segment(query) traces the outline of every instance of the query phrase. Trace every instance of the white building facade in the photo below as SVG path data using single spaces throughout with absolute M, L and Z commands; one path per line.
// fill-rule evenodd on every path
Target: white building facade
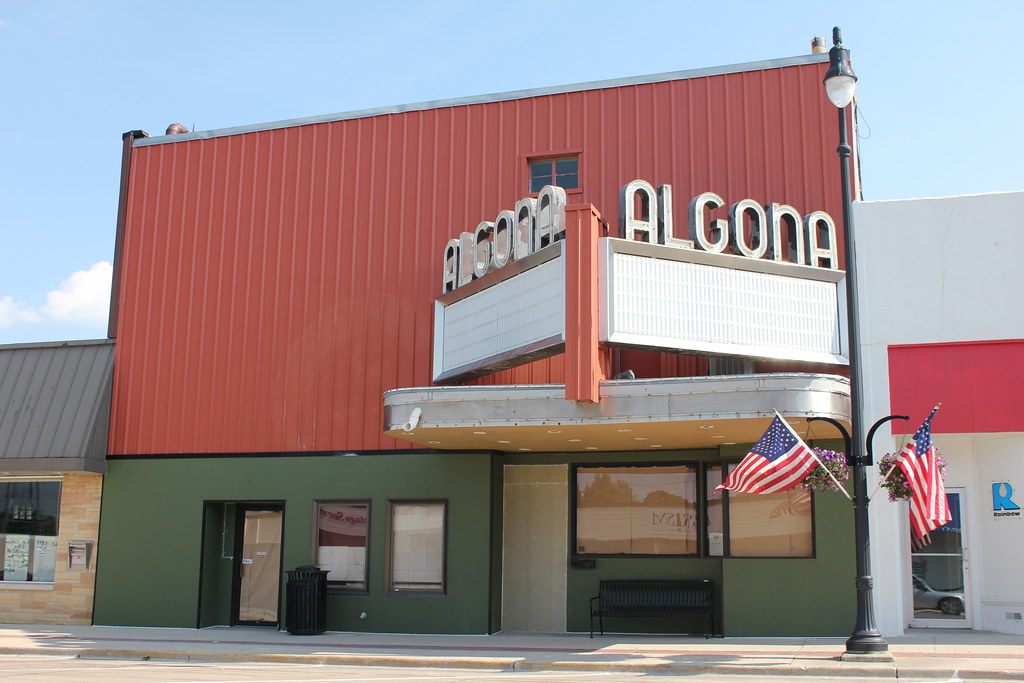
M 945 484 L 955 519 L 945 528 L 932 533 L 932 544 L 912 552 L 907 502 L 890 502 L 883 488 L 871 500 L 872 567 L 875 580 L 876 622 L 883 635 L 901 634 L 909 627 L 969 628 L 1024 634 L 1024 583 L 1020 579 L 1024 558 L 1024 348 L 1024 275 L 1019 259 L 1024 247 L 1024 192 L 939 198 L 856 203 L 854 213 L 860 280 L 865 416 L 869 423 L 894 413 L 910 416 L 881 427 L 874 438 L 875 461 L 902 446 L 936 403 L 943 403 L 933 422 L 933 441 L 947 463 Z M 877 464 L 872 469 L 870 489 L 877 483 Z

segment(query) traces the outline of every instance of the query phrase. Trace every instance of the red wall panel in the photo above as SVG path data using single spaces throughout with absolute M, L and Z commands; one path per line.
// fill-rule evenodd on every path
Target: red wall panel
M 1024 339 L 957 343 L 897 346 L 889 346 L 890 402 L 893 413 L 911 416 L 911 432 L 926 417 L 935 404 L 941 402 L 942 406 L 932 423 L 934 433 L 979 433 L 1024 431 Z
M 388 389 L 431 384 L 433 300 L 439 293 L 442 250 L 446 242 L 526 195 L 526 162 L 531 155 L 571 150 L 580 152 L 582 189 L 569 193 L 570 204 L 593 204 L 615 230 L 620 186 L 635 178 L 673 185 L 677 232 L 683 234 L 687 202 L 699 192 L 714 190 L 729 203 L 745 198 L 789 203 L 803 213 L 820 209 L 840 217 L 836 116 L 820 85 L 826 64 L 813 64 L 365 117 L 205 138 L 137 145 L 132 152 L 119 301 L 117 357 L 110 452 L 116 454 L 373 450 L 409 447 L 382 436 L 382 393 Z M 505 372 L 483 381 L 563 382 L 561 356 Z

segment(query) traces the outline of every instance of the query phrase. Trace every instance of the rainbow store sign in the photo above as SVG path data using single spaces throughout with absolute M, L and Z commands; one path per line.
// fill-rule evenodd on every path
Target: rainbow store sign
M 834 220 L 824 211 L 814 211 L 802 217 L 793 206 L 775 203 L 763 206 L 751 199 L 743 199 L 729 206 L 728 219 L 706 220 L 706 211 L 726 206 L 724 200 L 714 192 L 703 192 L 690 201 L 688 209 L 688 239 L 675 237 L 671 185 L 661 185 L 656 189 L 646 180 L 634 180 L 623 187 L 620 194 L 620 235 L 627 240 L 655 243 L 682 249 L 698 249 L 711 253 L 729 253 L 755 259 L 762 258 L 837 269 L 836 230 Z M 464 232 L 446 244 L 443 262 L 442 292 L 450 292 L 564 238 L 566 195 L 562 188 L 548 185 L 543 188 L 536 199 L 528 197 L 519 200 L 512 210 L 501 210 L 493 222 L 481 221 L 472 232 Z
M 619 238 L 599 237 L 597 283 L 566 283 L 565 272 L 566 195 L 561 188 L 546 185 L 536 198 L 521 198 L 513 208 L 448 242 L 444 250 L 442 293 L 435 303 L 434 382 L 455 382 L 558 353 L 565 347 L 565 287 L 594 286 L 599 295 L 599 341 L 607 346 L 741 357 L 846 364 L 845 274 L 838 269 L 835 222 L 821 210 L 802 215 L 792 206 L 742 199 L 728 207 L 728 218 L 709 218 L 709 212 L 727 205 L 719 195 L 705 191 L 688 202 L 686 239 L 674 235 L 671 186 L 635 180 L 621 188 Z

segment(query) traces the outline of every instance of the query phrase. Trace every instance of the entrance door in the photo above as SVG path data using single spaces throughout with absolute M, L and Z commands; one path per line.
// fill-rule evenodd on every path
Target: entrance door
M 949 523 L 932 531 L 929 536 L 931 542 L 911 551 L 913 611 L 912 625 L 916 627 L 971 628 L 971 617 L 967 591 L 969 584 L 966 556 L 966 538 L 962 512 L 963 504 L 963 489 L 947 489 L 946 495 L 952 519 Z
M 279 505 L 238 505 L 238 529 L 236 534 L 234 610 L 232 624 L 264 625 L 273 626 L 278 625 L 278 607 L 280 603 L 281 547 L 283 508 Z
M 504 510 L 501 631 L 564 633 L 566 628 L 568 499 L 568 468 L 564 465 L 505 465 L 504 470 Z

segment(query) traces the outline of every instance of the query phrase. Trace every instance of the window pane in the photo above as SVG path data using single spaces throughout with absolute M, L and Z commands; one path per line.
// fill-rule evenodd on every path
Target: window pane
M 0 482 L 0 567 L 0 575 L 3 581 L 33 581 L 50 582 L 54 581 L 58 520 L 60 497 L 60 481 L 19 481 L 15 482 Z
M 577 472 L 577 509 L 576 552 L 583 554 L 695 554 L 697 550 L 696 472 L 688 466 L 658 466 L 654 467 L 613 467 L 579 468 Z
M 555 173 L 560 176 L 565 175 L 574 175 L 578 173 L 578 159 L 574 157 L 572 158 L 566 158 L 555 160 Z
M 578 174 L 558 174 L 555 179 L 554 184 L 565 189 L 573 189 L 579 187 Z
M 319 504 L 317 566 L 328 571 L 327 580 L 329 585 L 354 589 L 366 589 L 367 536 L 369 517 L 369 504 L 364 504 Z
M 729 541 L 730 557 L 809 557 L 813 555 L 812 502 L 811 493 L 798 487 L 789 491 L 771 494 L 728 494 Z
M 425 504 L 394 504 L 392 508 L 391 529 L 390 591 L 444 591 L 444 541 L 445 503 Z
M 533 162 L 530 165 L 530 192 L 539 192 L 544 186 L 552 183 L 553 177 L 553 163 L 549 160 Z

